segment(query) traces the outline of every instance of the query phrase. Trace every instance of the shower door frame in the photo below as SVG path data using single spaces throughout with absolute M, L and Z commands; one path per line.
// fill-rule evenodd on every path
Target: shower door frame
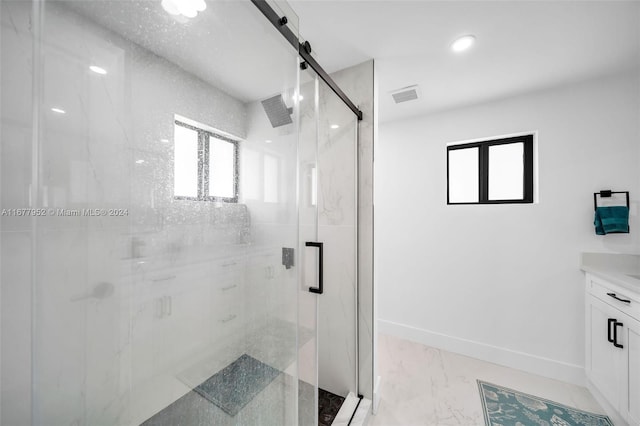
M 301 69 L 311 72 L 312 93 L 305 92 L 301 83 L 300 94 L 304 93 L 305 99 L 311 95 L 311 105 L 307 105 L 314 113 L 304 115 L 301 107 L 299 116 L 311 119 L 299 122 L 299 202 L 300 226 L 308 231 L 300 235 L 299 247 L 300 271 L 299 327 L 309 326 L 308 321 L 313 317 L 314 346 L 313 363 L 313 380 L 309 375 L 310 371 L 304 367 L 311 359 L 309 353 L 299 354 L 300 381 L 309 380 L 315 389 L 314 407 L 316 423 L 319 409 L 319 388 L 345 398 L 351 393 L 359 400 L 348 416 L 353 416 L 363 396 L 360 391 L 359 324 L 359 287 L 358 228 L 359 138 L 360 122 L 350 115 L 347 123 L 337 120 L 348 132 L 342 135 L 334 135 L 335 127 L 326 132 L 326 124 L 337 122 L 327 119 L 329 110 L 325 106 L 328 100 L 335 102 L 334 94 L 313 69 L 301 65 Z M 347 161 L 340 165 L 350 170 L 345 177 L 354 185 L 337 185 L 336 192 L 327 195 L 327 191 L 321 189 L 334 188 L 329 177 L 342 168 L 333 162 L 334 158 L 342 159 L 353 156 L 353 164 Z M 354 207 L 349 219 L 331 218 L 331 196 L 352 200 L 346 203 L 347 212 L 352 201 Z M 340 316 L 340 306 L 344 306 L 348 323 L 325 323 Z M 350 259 L 336 255 L 335 249 L 343 247 L 352 251 Z M 332 156 L 330 151 L 345 143 L 352 148 Z M 299 404 L 301 417 L 308 417 L 307 405 Z M 353 308 L 340 303 L 353 296 Z M 339 348 L 335 356 L 327 354 L 328 348 Z M 316 170 L 315 186 L 310 176 L 310 169 Z M 347 285 L 353 285 L 353 291 L 344 291 Z M 318 211 L 327 211 L 330 216 L 320 215 Z M 345 232 L 352 238 L 341 239 Z M 349 343 L 344 347 L 340 344 L 346 339 Z M 344 108 L 339 102 L 334 107 Z M 330 256 L 324 256 L 327 247 Z M 341 115 L 351 113 L 345 109 Z M 312 193 L 317 194 L 314 203 Z M 338 377 L 349 377 L 345 381 Z M 353 354 L 353 364 L 349 361 Z M 345 276 L 344 266 L 348 268 Z M 321 208 L 328 205 L 328 210 Z
M 312 49 L 309 42 L 300 43 L 298 37 L 291 31 L 287 25 L 288 19 L 284 16 L 280 17 L 268 3 L 266 0 L 250 0 L 263 14 L 272 24 L 298 52 L 304 61 L 301 65 L 302 69 L 306 68 L 306 64 L 311 67 L 322 80 L 326 82 L 333 91 L 353 112 L 357 117 L 360 122 L 363 118 L 363 114 L 321 66 L 311 55 Z

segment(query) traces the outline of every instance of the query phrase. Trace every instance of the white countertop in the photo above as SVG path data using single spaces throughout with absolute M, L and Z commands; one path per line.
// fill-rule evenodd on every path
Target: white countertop
M 610 282 L 618 285 L 636 293 L 640 294 L 640 278 L 636 278 L 631 275 L 640 276 L 640 255 L 631 254 L 593 253 L 581 253 L 581 270 L 595 275 Z

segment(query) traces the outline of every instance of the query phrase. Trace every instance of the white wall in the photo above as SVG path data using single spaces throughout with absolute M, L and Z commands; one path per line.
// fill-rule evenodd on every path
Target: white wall
M 376 266 L 381 330 L 436 346 L 574 382 L 583 381 L 584 307 L 583 275 L 578 268 L 580 251 L 633 252 L 638 250 L 640 221 L 634 210 L 639 196 L 639 81 L 637 73 L 605 78 L 438 114 L 380 125 L 380 141 L 376 149 Z M 537 130 L 539 166 L 539 202 L 532 205 L 472 205 L 446 206 L 446 143 Z M 633 215 L 630 234 L 595 236 L 593 225 L 593 191 L 607 189 L 631 191 Z

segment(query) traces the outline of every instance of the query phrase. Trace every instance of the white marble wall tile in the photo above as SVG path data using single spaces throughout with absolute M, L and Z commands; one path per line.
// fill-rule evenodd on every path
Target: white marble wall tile
M 31 424 L 31 324 L 31 246 L 32 238 L 30 233 L 31 219 L 24 217 L 0 217 L 0 335 L 2 339 L 0 361 L 0 424 Z M 2 65 L 0 76 L 0 108 L 1 118 L 0 159 L 0 208 L 24 206 L 28 204 L 31 156 L 32 63 L 31 52 L 31 35 L 29 30 L 30 8 L 27 2 L 1 2 L 0 7 L 0 45 Z
M 324 244 L 324 294 L 319 296 L 319 312 L 318 333 L 319 363 L 318 370 L 320 387 L 338 395 L 346 395 L 349 391 L 353 392 L 356 386 L 356 333 L 355 326 L 356 322 L 355 297 L 356 292 L 355 261 L 355 226 L 319 226 L 319 235 Z
M 2 305 L 0 322 L 2 326 L 0 333 L 2 337 L 1 356 L 1 398 L 2 402 L 0 424 L 31 424 L 31 333 L 31 262 L 31 239 L 28 232 L 1 232 L 0 237 L 0 255 L 2 259 L 0 266 L 0 277 L 2 284 L 0 298 Z
M 375 112 L 374 61 L 371 60 L 335 73 L 331 76 L 359 108 L 363 114 L 363 118 L 358 125 L 358 266 L 358 306 L 359 392 L 367 398 L 373 398 L 374 368 L 374 288 L 373 265 L 373 171 L 374 130 L 377 123 Z
M 357 118 L 323 81 L 319 81 L 318 100 L 318 140 L 317 144 L 318 190 L 318 240 L 324 243 L 324 293 L 318 297 L 318 383 L 321 388 L 339 395 L 357 391 L 356 374 L 357 339 L 356 284 L 357 271 L 356 267 L 357 173 Z

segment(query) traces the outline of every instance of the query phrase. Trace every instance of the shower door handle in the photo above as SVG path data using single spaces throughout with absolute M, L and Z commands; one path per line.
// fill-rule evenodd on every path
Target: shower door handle
M 306 242 L 305 245 L 307 247 L 315 247 L 319 249 L 318 252 L 319 257 L 318 260 L 318 287 L 310 287 L 309 290 L 310 292 L 318 294 L 323 294 L 323 243 L 319 242 Z

